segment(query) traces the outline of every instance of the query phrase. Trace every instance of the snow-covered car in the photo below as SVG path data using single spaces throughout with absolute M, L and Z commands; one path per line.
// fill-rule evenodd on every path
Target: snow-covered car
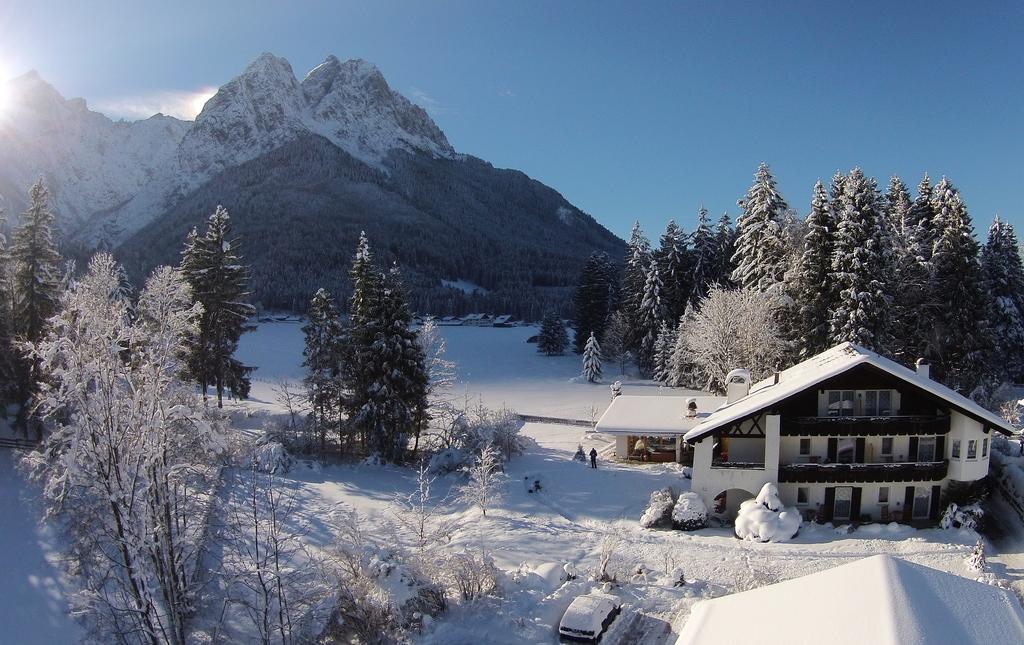
M 572 601 L 562 618 L 559 627 L 560 642 L 579 642 L 598 643 L 609 626 L 620 613 L 622 604 L 617 597 L 602 593 L 592 593 L 579 596 Z

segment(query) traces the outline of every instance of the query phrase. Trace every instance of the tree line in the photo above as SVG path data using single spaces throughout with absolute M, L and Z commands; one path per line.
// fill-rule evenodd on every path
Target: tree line
M 701 334 L 714 337 L 713 323 L 730 326 L 728 337 L 746 336 L 742 343 L 761 343 L 763 370 L 780 369 L 847 340 L 908 365 L 922 358 L 931 364 L 933 377 L 962 392 L 982 396 L 1003 381 L 1024 379 L 1024 267 L 1013 226 L 995 217 L 983 245 L 976 240 L 972 220 L 957 188 L 945 176 L 934 186 L 926 173 L 912 194 L 900 177 L 892 177 L 884 192 L 858 168 L 835 174 L 827 187 L 820 179 L 812 189 L 808 213 L 802 219 L 783 197 L 767 164 L 761 164 L 746 195 L 737 202 L 741 210 L 733 232 L 726 214 L 713 232 L 702 208 L 696 229 L 688 235 L 671 221 L 655 250 L 637 225 L 630 237 L 622 273 L 603 254 L 593 254 L 580 275 L 574 301 L 577 352 L 582 352 L 591 332 L 600 338 L 604 357 L 614 361 L 634 359 L 643 375 L 677 385 L 722 387 L 706 370 L 694 370 L 694 350 L 706 350 L 692 332 L 699 317 Z M 699 316 L 712 297 L 723 315 Z M 741 322 L 749 327 L 769 325 L 772 329 L 743 332 L 736 327 Z M 742 298 L 723 294 L 733 288 L 753 294 Z M 760 351 L 752 344 L 745 355 Z

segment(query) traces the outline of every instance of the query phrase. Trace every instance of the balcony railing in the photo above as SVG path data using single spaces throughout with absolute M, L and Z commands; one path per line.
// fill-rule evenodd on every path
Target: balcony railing
M 949 416 L 943 415 L 901 415 L 899 416 L 847 416 L 825 417 L 782 417 L 780 421 L 780 435 L 785 436 L 863 436 L 868 434 L 903 435 L 939 435 L 948 433 L 950 428 Z
M 948 461 L 937 462 L 848 464 L 795 464 L 781 465 L 779 469 L 779 482 L 784 483 L 841 483 L 870 482 L 918 482 L 943 480 L 947 475 Z
M 753 470 L 765 470 L 765 463 L 749 462 L 744 462 L 716 461 L 718 460 L 712 462 L 711 467 L 715 469 L 730 469 Z

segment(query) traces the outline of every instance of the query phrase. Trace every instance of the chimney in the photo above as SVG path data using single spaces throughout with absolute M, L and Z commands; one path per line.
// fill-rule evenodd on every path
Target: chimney
M 698 411 L 696 399 L 695 397 L 689 397 L 686 401 L 686 418 L 696 418 Z
M 748 395 L 749 393 L 752 379 L 749 371 L 745 369 L 734 369 L 726 376 L 726 388 L 727 404 L 730 404 Z
M 915 362 L 916 368 L 916 372 L 923 377 L 930 380 L 930 366 L 924 358 L 920 358 Z

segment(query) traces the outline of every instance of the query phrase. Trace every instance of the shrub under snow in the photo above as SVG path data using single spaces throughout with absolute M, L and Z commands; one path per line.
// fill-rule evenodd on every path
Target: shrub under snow
M 648 505 L 640 519 L 640 523 L 643 528 L 670 528 L 672 524 L 672 514 L 674 503 L 674 498 L 671 490 L 667 488 L 652 492 Z
M 796 535 L 802 523 L 802 519 L 797 509 L 784 507 L 779 498 L 776 484 L 766 483 L 755 499 L 744 501 L 741 505 L 735 523 L 735 533 L 740 539 L 762 542 L 778 542 L 787 541 Z
M 292 464 L 292 458 L 281 442 L 270 441 L 256 446 L 252 454 L 250 466 L 260 472 L 272 474 L 283 474 L 288 472 Z
M 939 524 L 942 529 L 968 529 L 973 530 L 977 529 L 984 512 L 979 504 L 973 504 L 961 506 L 955 503 L 951 503 L 944 512 Z
M 708 515 L 706 506 L 697 493 L 688 491 L 680 494 L 673 509 L 671 516 L 673 528 L 688 531 L 700 529 L 706 527 Z

